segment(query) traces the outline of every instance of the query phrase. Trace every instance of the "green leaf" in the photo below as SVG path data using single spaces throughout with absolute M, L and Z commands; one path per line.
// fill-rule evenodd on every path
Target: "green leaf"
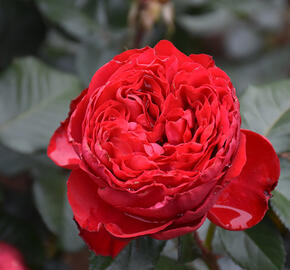
M 79 38 L 84 38 L 89 36 L 97 31 L 98 27 L 94 18 L 95 13 L 96 9 L 96 1 L 90 0 L 79 1 L 75 0 L 61 0 L 63 1 L 55 0 L 36 0 L 37 5 L 43 14 L 50 20 L 59 24 L 68 32 L 74 35 Z
M 34 163 L 34 161 L 30 159 L 29 155 L 27 155 L 13 151 L 13 150 L 4 146 L 0 144 L 0 173 L 9 176 L 19 173 L 32 167 Z
M 222 270 L 243 270 L 243 269 L 232 261 L 229 257 L 225 256 L 222 257 L 218 259 L 218 264 Z
M 177 20 L 180 26 L 187 31 L 190 35 L 195 36 L 197 35 L 202 36 L 207 36 L 215 34 L 224 30 L 225 26 L 233 22 L 233 17 L 227 10 L 223 9 L 217 9 L 215 10 L 204 14 L 198 15 L 181 15 Z
M 59 124 L 65 117 L 68 111 L 68 106 L 71 99 L 78 95 L 82 88 L 80 81 L 74 76 L 53 69 L 33 58 L 24 58 L 13 63 L 8 70 L 0 74 L 0 141 L 5 145 L 17 151 L 28 153 L 46 147 L 53 132 Z
M 241 110 L 244 128 L 250 129 L 267 137 L 272 143 L 277 152 L 284 152 L 290 149 L 290 80 L 286 80 L 258 87 L 251 86 L 245 91 L 240 100 Z
M 88 85 L 92 77 L 97 70 L 102 66 L 109 61 L 116 55 L 120 52 L 122 42 L 122 31 L 115 33 L 110 33 L 111 35 L 103 31 L 99 31 L 97 37 L 92 37 L 81 43 L 76 55 L 76 65 L 77 71 L 84 84 Z
M 222 241 L 223 246 L 226 252 L 231 258 L 236 263 L 246 270 L 279 270 L 283 269 L 285 258 L 285 252 L 282 239 L 279 233 L 271 223 L 261 222 L 261 223 L 250 229 L 243 231 L 229 231 L 219 228 L 218 232 Z
M 111 264 L 113 259 L 111 257 L 107 256 L 97 256 L 92 252 L 89 258 L 89 270 L 104 270 Z
M 73 220 L 73 215 L 68 202 L 66 194 L 66 185 L 67 175 L 52 167 L 39 166 L 34 171 L 35 180 L 33 190 L 35 200 L 37 208 L 48 228 L 58 236 L 61 244 L 62 248 L 68 251 L 74 251 L 79 249 L 83 246 L 83 242 L 78 235 L 78 231 L 76 225 Z
M 110 263 L 109 259 L 104 258 L 99 256 L 95 258 L 93 254 L 89 261 L 93 263 L 90 266 L 90 270 L 97 270 L 101 269 L 112 270 L 153 270 L 159 258 L 161 252 L 165 244 L 165 241 L 156 240 L 148 237 L 143 237 L 132 241 L 127 247 L 123 249 L 119 255 Z
M 165 256 L 161 256 L 159 260 L 157 265 L 156 266 L 155 270 L 187 270 L 192 269 L 172 259 Z
M 238 92 L 239 93 L 244 90 L 250 85 L 255 85 L 271 83 L 275 80 L 280 80 L 288 77 L 287 71 L 290 58 L 289 48 L 285 46 L 278 49 L 272 50 L 252 57 L 243 63 L 239 62 L 235 64 L 231 63 L 231 64 L 224 62 L 225 63 L 220 63 L 224 70 L 229 74 L 232 81 Z M 275 69 L 272 68 L 274 65 Z
M 197 244 L 195 240 L 192 236 L 192 234 L 185 234 L 187 235 L 180 236 L 178 239 L 178 262 L 183 263 L 190 262 L 199 257 L 203 254 L 202 253 Z
M 270 200 L 272 208 L 277 215 L 285 226 L 290 230 L 290 210 L 289 212 L 290 206 L 290 162 L 284 159 L 280 160 L 281 171 L 281 175 L 279 180 L 278 185 L 274 191 L 272 192 L 273 196 L 271 200 Z

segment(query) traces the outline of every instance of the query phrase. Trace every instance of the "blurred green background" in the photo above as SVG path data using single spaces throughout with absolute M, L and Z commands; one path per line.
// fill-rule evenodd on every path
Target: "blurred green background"
M 182 0 L 168 1 L 140 0 L 136 1 L 122 0 L 0 0 L 0 240 L 11 243 L 21 250 L 30 269 L 59 270 L 88 270 L 88 252 L 79 238 L 66 197 L 65 189 L 68 172 L 58 168 L 47 159 L 45 150 L 52 133 L 66 116 L 70 100 L 79 94 L 81 90 L 87 87 L 94 72 L 115 55 L 127 49 L 149 45 L 154 46 L 160 39 L 170 39 L 183 53 L 206 53 L 213 56 L 217 65 L 229 74 L 239 96 L 245 91 L 241 104 L 246 126 L 263 134 L 263 126 L 257 124 L 260 118 L 267 117 L 262 113 L 265 107 L 278 118 L 268 135 L 283 161 L 283 177 L 284 181 L 273 202 L 273 218 L 283 237 L 286 249 L 290 249 L 289 233 L 290 223 L 290 177 L 289 169 L 290 151 L 289 129 L 290 113 L 290 81 L 285 79 L 290 78 L 290 0 Z M 242 269 L 224 256 L 223 269 Z M 265 269 L 283 269 L 285 255 L 275 267 Z M 168 262 L 164 257 L 158 269 L 164 269 Z M 264 87 L 249 87 L 249 85 L 269 84 Z M 195 264 L 196 269 L 206 269 L 204 265 Z M 171 249 L 167 247 L 166 256 L 170 255 Z M 185 269 L 175 264 L 175 269 Z M 290 267 L 289 257 L 285 266 Z M 247 265 L 239 264 L 246 269 L 250 269 Z M 270 95 L 278 95 L 273 100 Z M 261 114 L 257 116 L 256 107 Z

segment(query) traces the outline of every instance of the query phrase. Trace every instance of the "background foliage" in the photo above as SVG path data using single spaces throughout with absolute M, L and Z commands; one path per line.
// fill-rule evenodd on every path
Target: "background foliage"
M 143 1 L 111 0 L 0 0 L 0 239 L 16 246 L 23 254 L 30 269 L 59 270 L 125 270 L 130 269 L 155 270 L 215 269 L 213 265 L 205 262 L 215 261 L 221 270 L 279 270 L 290 269 L 290 91 L 290 2 L 286 0 L 190 0 L 160 1 L 148 0 L 147 8 L 140 11 L 137 6 Z M 208 228 L 208 222 L 199 230 L 198 234 L 188 235 L 166 242 L 153 240 L 149 238 L 134 240 L 113 262 L 110 258 L 96 257 L 92 253 L 88 264 L 89 253 L 79 237 L 66 197 L 65 184 L 69 172 L 57 168 L 47 159 L 45 151 L 49 139 L 58 124 L 67 114 L 69 101 L 87 86 L 93 73 L 116 54 L 133 47 L 152 46 L 158 41 L 165 38 L 171 40 L 184 53 L 206 53 L 213 56 L 217 64 L 230 75 L 239 95 L 244 127 L 257 131 L 270 139 L 281 158 L 281 178 L 270 202 L 270 210 L 262 223 L 249 230 L 241 232 L 233 232 L 217 229 L 212 243 L 205 251 L 201 245 Z

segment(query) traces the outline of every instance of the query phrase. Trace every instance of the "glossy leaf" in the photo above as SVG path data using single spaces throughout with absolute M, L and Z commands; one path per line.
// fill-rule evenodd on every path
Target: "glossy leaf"
M 244 93 L 240 99 L 242 118 L 244 128 L 249 129 L 265 136 L 271 141 L 274 147 L 277 152 L 284 152 L 290 149 L 290 80 L 287 80 L 278 82 L 263 86 L 258 87 L 254 86 L 249 87 Z
M 153 270 L 159 258 L 161 252 L 165 244 L 165 241 L 156 240 L 148 237 L 144 237 L 132 241 L 127 247 L 123 249 L 117 257 L 109 265 L 109 259 L 106 259 L 103 257 L 94 258 L 94 254 L 90 259 L 91 264 L 90 266 L 90 270 L 104 270 L 102 269 L 111 270 Z
M 218 232 L 225 250 L 232 260 L 246 270 L 279 270 L 283 269 L 285 257 L 285 252 L 282 239 L 280 235 L 272 225 L 262 221 L 260 224 L 250 229 L 243 231 L 229 231 L 219 228 Z
M 279 180 L 278 185 L 274 191 L 273 192 L 273 197 L 270 202 L 272 207 L 274 211 L 278 216 L 284 225 L 290 230 L 290 210 L 289 212 L 290 206 L 290 162 L 286 160 L 282 159 L 280 161 L 281 171 L 281 175 Z
M 82 89 L 82 85 L 75 76 L 55 70 L 33 58 L 26 58 L 16 61 L 4 72 L 0 76 L 0 141 L 5 145 L 17 151 L 30 153 L 41 148 L 46 148 L 51 135 L 58 125 L 60 121 L 64 119 L 68 111 L 68 107 L 70 100 L 76 96 Z
M 243 270 L 240 266 L 236 264 L 228 257 L 222 257 L 218 259 L 218 264 L 222 270 Z
M 44 221 L 50 230 L 56 234 L 59 237 L 61 245 L 66 251 L 74 251 L 80 249 L 84 245 L 82 240 L 78 235 L 78 229 L 73 219 L 73 215 L 66 196 L 66 183 L 67 175 L 62 173 L 58 170 L 51 167 L 40 166 L 34 170 L 35 180 L 33 189 L 36 205 Z

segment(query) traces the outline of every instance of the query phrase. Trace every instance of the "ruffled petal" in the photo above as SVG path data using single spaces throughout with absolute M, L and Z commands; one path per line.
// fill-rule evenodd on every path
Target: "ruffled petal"
M 279 160 L 270 142 L 264 137 L 258 134 L 248 130 L 242 130 L 242 132 L 246 137 L 246 147 L 247 161 L 240 175 L 232 180 L 223 191 L 213 208 L 209 211 L 208 218 L 215 224 L 229 230 L 243 230 L 252 227 L 262 220 L 268 208 L 268 201 L 271 196 L 270 192 L 275 188 L 280 174 L 280 169 Z
M 70 169 L 76 168 L 80 161 L 79 157 L 76 153 L 72 145 L 68 140 L 67 131 L 68 120 L 64 121 L 66 122 L 61 123 L 60 127 L 57 129 L 51 138 L 47 150 L 47 154 L 57 165 L 65 168 Z
M 81 228 L 91 232 L 98 231 L 102 224 L 110 234 L 119 238 L 130 238 L 155 233 L 168 227 L 173 221 L 159 222 L 152 222 L 138 218 L 122 212 L 113 207 L 105 202 L 99 197 L 98 192 L 99 187 L 97 185 L 85 172 L 79 169 L 77 169 L 72 171 L 68 183 L 68 198 L 74 214 L 75 219 Z
M 176 227 L 170 228 L 152 235 L 151 236 L 152 238 L 160 240 L 168 240 L 194 231 L 198 229 L 204 222 L 206 218 L 206 216 L 200 217 L 202 218 L 197 219 L 189 224 L 185 224 L 184 226 L 180 227 Z M 187 214 L 189 216 L 192 216 L 192 214 L 189 210 L 183 218 L 187 218 Z
M 144 47 L 146 48 L 128 50 L 114 57 L 114 59 L 110 61 L 96 71 L 91 80 L 89 87 L 89 95 L 93 92 L 98 88 L 104 85 L 110 78 L 126 61 L 130 60 L 130 57 L 134 57 L 134 58 L 148 49 L 148 47 Z
M 214 67 L 215 65 L 215 63 L 212 57 L 208 55 L 204 54 L 193 54 L 189 56 L 193 61 L 200 64 L 204 67 L 207 68 Z
M 114 237 L 113 237 L 107 232 L 103 226 L 100 226 L 100 227 L 99 231 L 95 232 L 90 232 L 80 228 L 80 235 L 88 245 L 92 251 L 94 251 L 97 255 L 108 256 L 114 257 L 118 255 L 121 250 L 130 242 L 130 240 L 122 239 L 118 239 Z
M 113 206 L 132 215 L 140 217 L 145 219 L 152 220 L 163 220 L 174 219 L 178 214 L 182 214 L 189 210 L 196 210 L 195 216 L 191 220 L 199 218 L 198 214 L 205 215 L 209 209 L 213 204 L 209 198 L 211 198 L 213 193 L 217 193 L 222 187 L 216 186 L 216 181 L 210 181 L 212 182 L 207 182 L 192 189 L 183 193 L 179 193 L 172 197 L 170 196 L 165 196 L 162 200 L 157 202 L 153 205 L 149 207 L 147 206 L 139 207 L 140 203 L 135 197 L 139 194 L 131 194 L 127 192 L 127 196 L 119 196 L 117 192 L 112 192 L 110 197 L 109 189 L 105 188 L 99 190 L 99 194 L 102 199 Z M 143 198 L 144 201 L 150 197 L 140 195 L 140 199 Z M 152 195 L 152 201 L 154 201 L 153 192 L 145 194 L 148 195 Z M 133 198 L 137 201 L 136 205 L 132 205 Z M 207 209 L 203 208 L 208 205 Z
M 186 62 L 190 61 L 189 57 L 184 54 L 175 47 L 170 41 L 166 40 L 162 40 L 158 42 L 154 48 L 155 52 L 156 55 L 160 57 L 168 57 L 173 55 L 181 62 Z

